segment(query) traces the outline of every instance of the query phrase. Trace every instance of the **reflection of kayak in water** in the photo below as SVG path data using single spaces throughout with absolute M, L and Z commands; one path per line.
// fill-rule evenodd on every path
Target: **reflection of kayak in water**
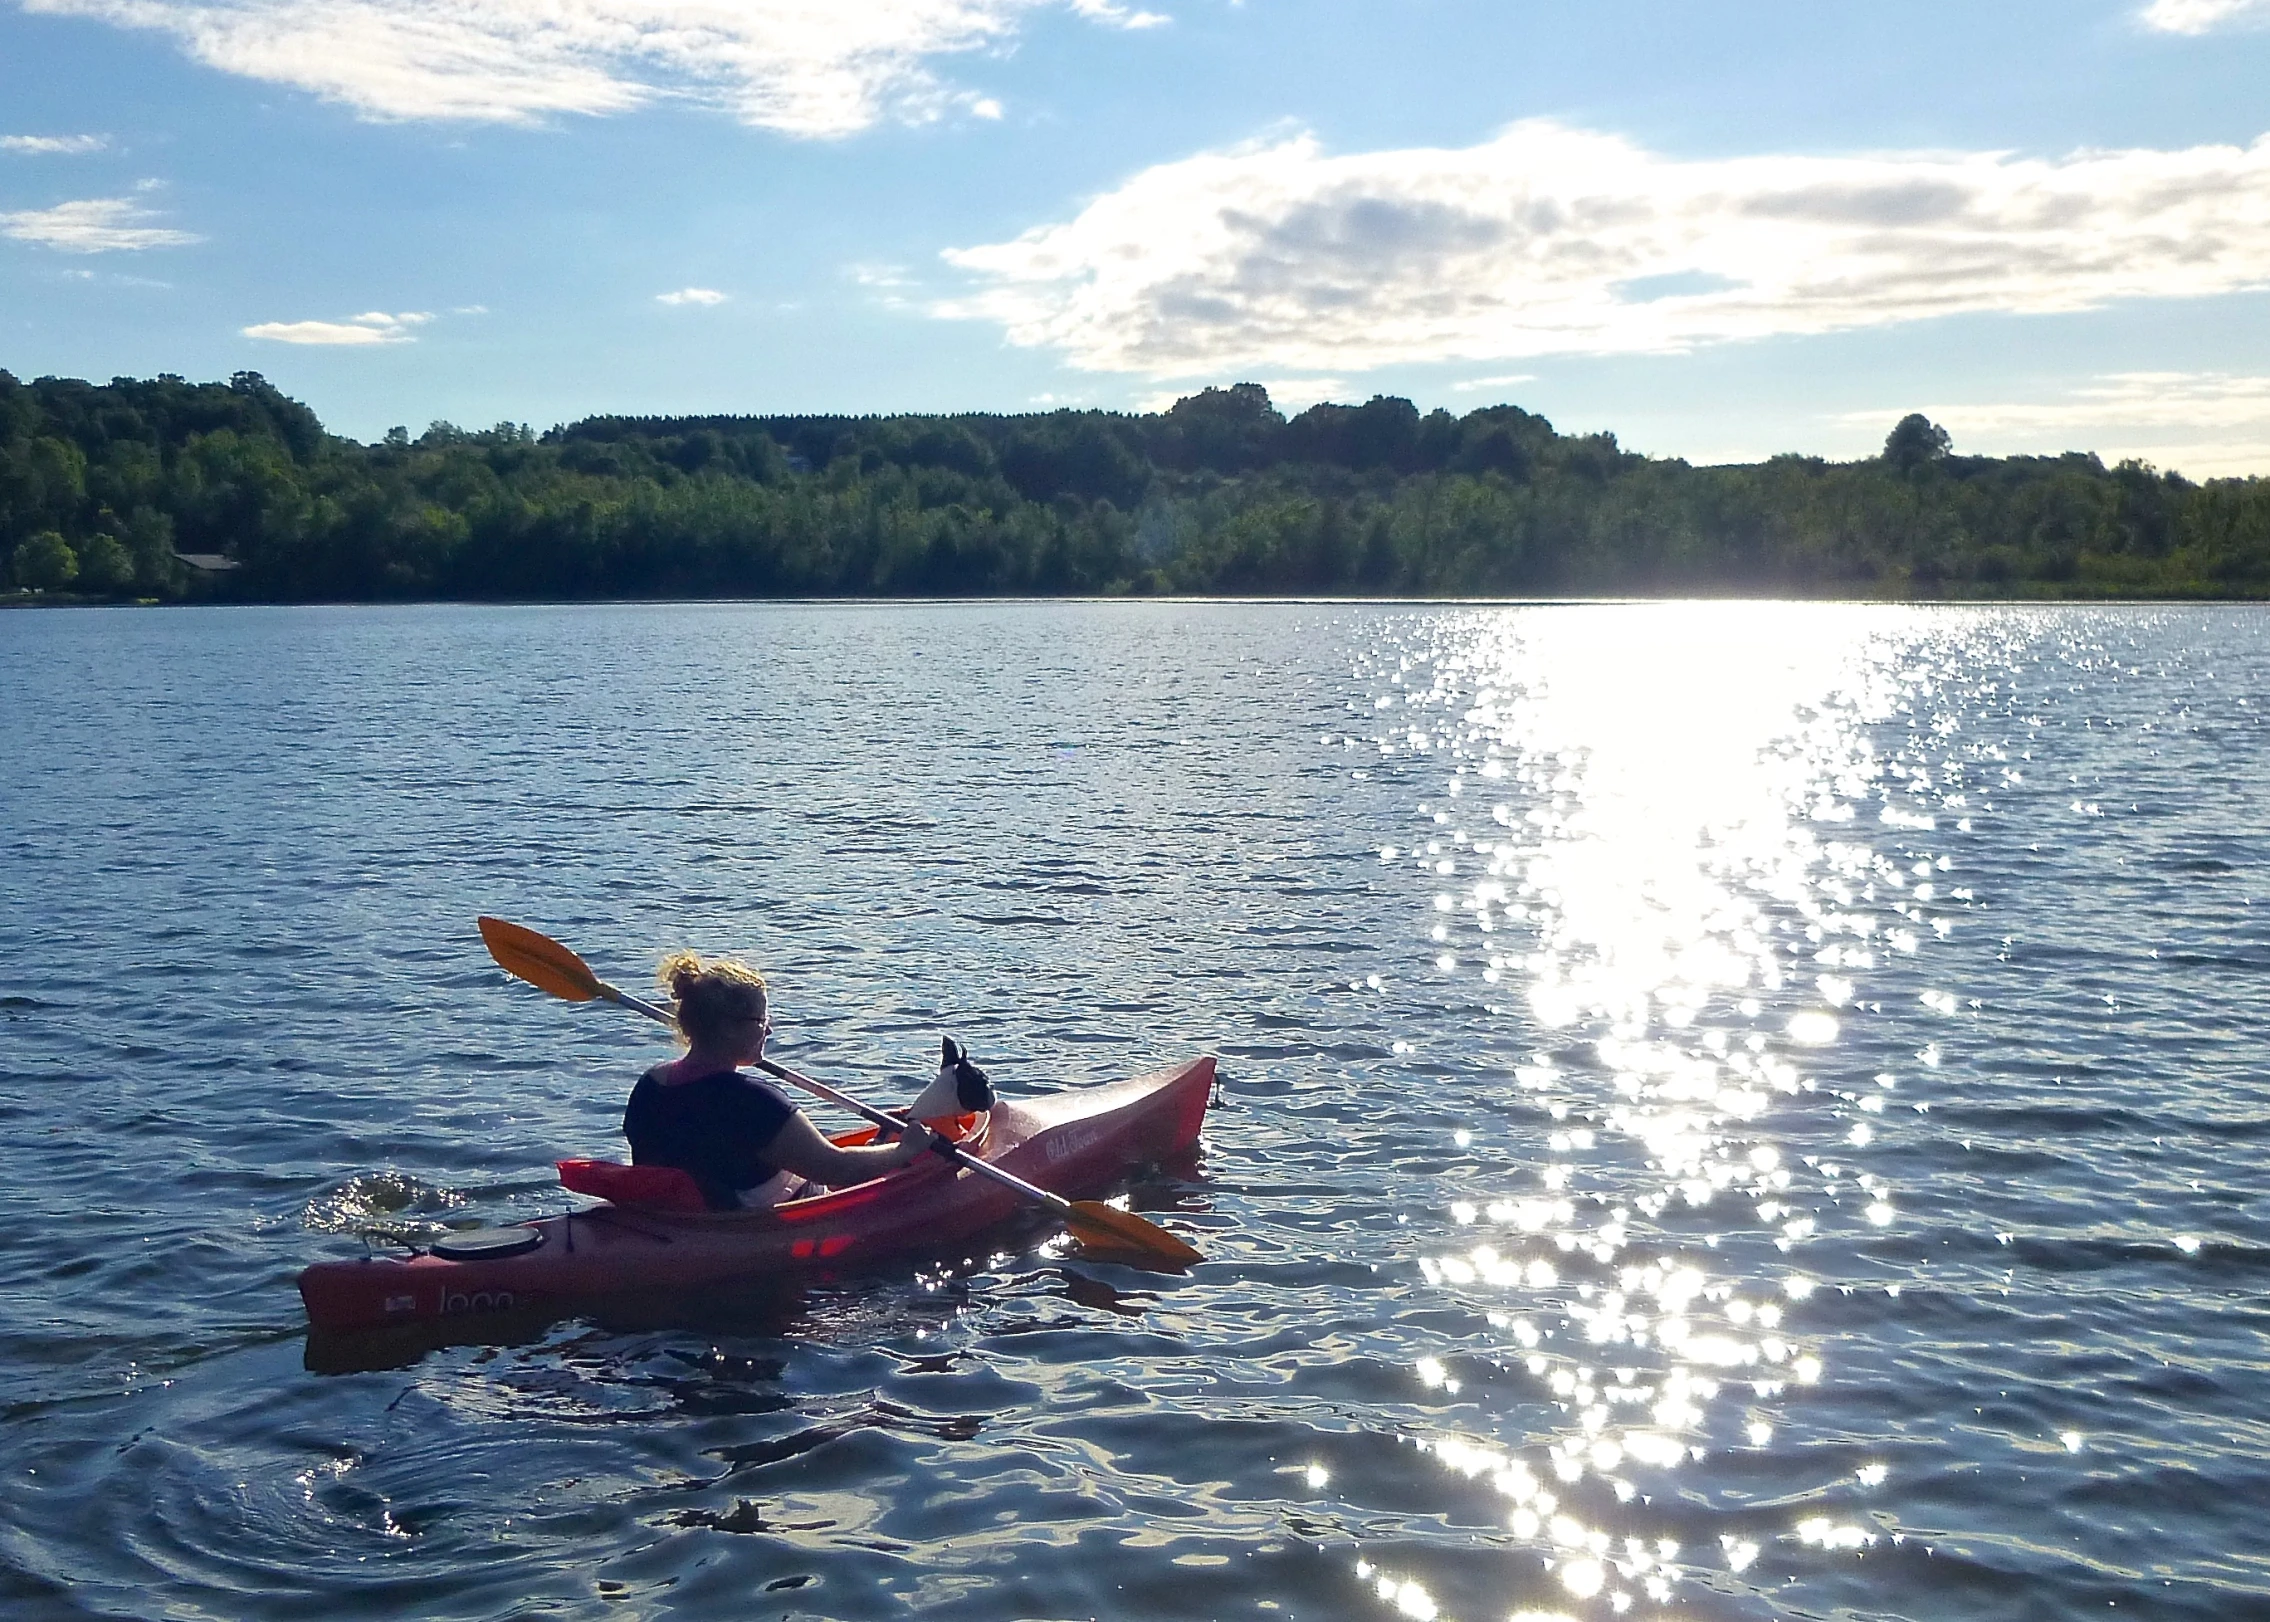
M 316 1263 L 300 1274 L 299 1285 L 311 1325 L 322 1330 L 433 1323 L 482 1312 L 521 1311 L 629 1291 L 681 1288 L 818 1265 L 856 1264 L 954 1242 L 1030 1207 L 1027 1199 L 987 1177 L 926 1155 L 889 1176 L 759 1211 L 680 1213 L 603 1203 L 585 1211 L 443 1241 L 421 1253 Z M 1075 1198 L 1097 1193 L 1138 1163 L 1170 1156 L 1195 1143 L 1214 1083 L 1215 1060 L 1209 1055 L 1176 1069 L 1121 1082 L 998 1103 L 964 1146 L 973 1154 L 1051 1192 Z

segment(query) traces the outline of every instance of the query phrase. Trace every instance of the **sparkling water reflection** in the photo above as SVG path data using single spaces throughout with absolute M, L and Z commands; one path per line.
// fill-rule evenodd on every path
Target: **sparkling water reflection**
M 1562 1416 L 1558 1434 L 1520 1454 L 1449 1437 L 1432 1444 L 1445 1467 L 1495 1486 L 1516 1539 L 1535 1540 L 1568 1598 L 1620 1616 L 1637 1602 L 1670 1603 L 1683 1573 L 1711 1561 L 1738 1575 L 1757 1558 L 1757 1541 L 1730 1531 L 1715 1552 L 1682 1548 L 1682 1520 L 1648 1508 L 1718 1449 L 1770 1447 L 1781 1400 L 1822 1378 L 1822 1342 L 1783 1320 L 1814 1292 L 1801 1253 L 1840 1212 L 1841 1164 L 1784 1152 L 1788 1115 L 1822 1117 L 1813 1053 L 1836 1043 L 1838 1017 L 1880 952 L 1916 953 L 1919 924 L 1933 887 L 1905 880 L 1952 864 L 1915 841 L 1961 803 L 1961 751 L 1949 750 L 1909 778 L 1875 755 L 1871 734 L 1924 689 L 1911 649 L 1923 628 L 1864 614 L 1748 608 L 1667 607 L 1459 626 L 1400 656 L 1384 698 L 1395 721 L 1377 747 L 1431 758 L 1441 792 L 1416 808 L 1432 827 L 1414 863 L 1434 883 L 1436 971 L 1473 974 L 1521 1001 L 1491 1011 L 1537 1033 L 1541 1046 L 1508 1079 L 1551 1117 L 1543 1166 L 1508 1177 L 1501 1198 L 1453 1205 L 1459 1247 L 1420 1259 L 1429 1280 L 1504 1304 L 1489 1319 Z M 1874 1534 L 1827 1516 L 1809 1516 L 1793 1535 L 1826 1547 L 1863 1547 Z M 1853 1170 L 1875 1227 L 1894 1220 L 1891 1185 Z M 1887 831 L 1876 850 L 1853 827 L 1863 809 Z M 1760 1236 L 1796 1265 L 1767 1265 L 1748 1241 Z M 1886 1469 L 1870 1463 L 1850 1478 L 1861 1488 L 1881 1486 Z M 1880 1114 L 1883 1092 L 1843 1101 Z M 1864 1147 L 1872 1128 L 1856 1119 L 1848 1141 Z M 1419 1378 L 1450 1386 L 1431 1359 Z
M 1450 1472 L 1491 1486 L 1513 1538 L 1537 1550 L 1572 1614 L 1620 1616 L 1758 1582 L 1761 1552 L 1797 1582 L 1807 1551 L 1855 1555 L 1907 1544 L 1884 1442 L 1828 1445 L 1795 1425 L 1848 1349 L 1816 1307 L 1820 1271 L 1897 1301 L 1906 1271 L 1853 1266 L 1901 1238 L 1903 1191 L 1876 1151 L 1900 1143 L 1899 1116 L 1929 1113 L 1949 1039 L 1914 1016 L 1962 1024 L 1983 1005 L 1942 983 L 1934 951 L 1974 920 L 1974 814 L 1997 815 L 1996 793 L 2021 788 L 2042 720 L 2018 696 L 2041 685 L 2039 623 L 2026 617 L 1708 605 L 1435 621 L 1355 666 L 1376 724 L 1339 741 L 1403 764 L 1419 831 L 1378 858 L 1431 891 L 1430 968 L 1483 986 L 1486 1015 L 1537 1044 L 1508 1074 L 1505 1095 L 1547 1115 L 1543 1165 L 1510 1169 L 1448 1209 L 1452 1226 L 1420 1263 L 1429 1282 L 1484 1309 L 1493 1335 L 1466 1354 L 1525 1372 L 1549 1398 L 1554 1419 L 1511 1448 L 1495 1436 L 1436 1434 L 1420 1444 Z M 1783 1511 L 1707 1517 L 1735 1524 L 1698 1548 L 1696 1504 L 1752 1502 L 1743 1484 L 1771 1472 Z M 1444 1614 L 1422 1581 L 1362 1560 L 1356 1573 L 1404 1615 Z M 1434 1355 L 1412 1365 L 1421 1384 L 1454 1396 L 1460 1383 Z M 2055 1443 L 2078 1455 L 2087 1437 L 2067 1428 Z
M 566 1615 L 1561 1617 L 2240 1615 L 2270 1604 L 2270 1547 L 2254 1513 L 2270 1448 L 2259 1275 L 2270 1256 L 2266 1042 L 2264 622 L 2253 610 L 1920 610 L 1737 605 L 1532 609 L 1093 604 L 38 614 L 0 618 L 0 674 L 23 747 L 0 755 L 0 1116 L 20 1138 L 0 1278 L 0 1606 L 13 1618 Z M 970 1039 L 1003 1085 L 1039 1090 L 1218 1047 L 1230 1084 L 1199 1164 L 1146 1175 L 1131 1194 L 1199 1238 L 1208 1263 L 1171 1280 L 1086 1261 L 1035 1228 L 980 1253 L 496 1330 L 471 1342 L 320 1357 L 302 1342 L 292 1272 L 359 1240 L 558 1209 L 551 1159 L 611 1148 L 623 1087 L 655 1053 L 643 1029 L 501 985 L 467 926 L 484 909 L 554 927 L 626 979 L 677 940 L 753 951 L 782 987 L 784 1057 L 877 1095 L 906 1090 L 942 1027 Z M 692 676 L 654 650 L 704 648 Z

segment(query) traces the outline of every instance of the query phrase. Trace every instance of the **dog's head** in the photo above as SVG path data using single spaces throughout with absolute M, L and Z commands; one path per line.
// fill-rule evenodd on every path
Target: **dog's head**
M 936 1079 L 926 1087 L 909 1112 L 912 1119 L 925 1120 L 990 1110 L 997 1098 L 987 1073 L 968 1058 L 967 1051 L 950 1037 L 942 1038 L 941 1065 Z

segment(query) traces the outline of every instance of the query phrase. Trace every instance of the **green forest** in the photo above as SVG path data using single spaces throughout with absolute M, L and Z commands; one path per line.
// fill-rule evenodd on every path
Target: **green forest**
M 537 434 L 523 425 L 394 431 L 372 445 L 341 437 L 254 372 L 200 385 L 179 378 L 21 381 L 0 370 L 0 552 L 8 601 L 306 601 L 1114 594 L 1449 596 L 1772 595 L 1890 598 L 2260 597 L 2270 594 L 2270 478 L 2192 482 L 2132 461 L 2108 468 L 2095 456 L 1969 458 L 1920 414 L 1890 426 L 1882 454 L 1848 464 L 1789 454 L 1756 465 L 1702 466 L 1626 452 L 1612 434 L 1569 435 L 1514 405 L 1423 414 L 1401 397 L 1281 414 L 1257 384 L 1207 389 L 1155 415 L 1066 410 L 1020 415 L 597 417 Z

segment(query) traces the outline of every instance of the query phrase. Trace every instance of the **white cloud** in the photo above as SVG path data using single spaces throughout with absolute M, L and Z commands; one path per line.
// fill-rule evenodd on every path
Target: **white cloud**
M 193 244 L 203 240 L 199 235 L 152 224 L 158 215 L 128 198 L 69 201 L 43 210 L 0 212 L 0 235 L 66 252 L 87 253 L 136 250 Z
M 243 337 L 301 345 L 340 346 L 367 346 L 413 342 L 413 329 L 433 319 L 427 312 L 386 313 L 373 311 L 353 316 L 343 321 L 310 320 L 260 323 L 240 329 Z
M 102 150 L 108 145 L 106 137 L 95 135 L 46 136 L 20 135 L 0 135 L 0 151 L 29 155 L 84 155 Z
M 1536 381 L 1536 375 L 1528 373 L 1513 373 L 1465 380 L 1449 385 L 1454 392 L 1468 392 L 1511 387 Z
M 2135 458 L 2197 478 L 2270 474 L 2270 377 L 2220 373 L 2142 372 L 2105 375 L 2056 399 L 1927 405 L 1923 412 L 1951 432 L 1958 450 L 1978 454 L 2056 454 L 2072 449 L 2092 450 L 2109 462 Z M 1906 413 L 1888 409 L 1843 414 L 1839 420 L 1858 426 L 1882 426 Z
M 1609 136 L 1531 120 L 1475 147 L 1327 156 L 1311 136 L 1206 154 L 1144 170 L 1067 221 L 944 256 L 985 284 L 934 313 L 999 321 L 1015 344 L 1056 348 L 1081 367 L 1165 377 L 1219 376 L 1231 369 L 1367 370 L 1390 364 L 1678 350 L 1704 343 L 1865 327 L 1957 313 L 2076 311 L 2122 298 L 2200 296 L 2270 285 L 2270 146 L 2081 152 L 2055 162 L 1993 153 L 1673 160 Z
M 2270 22 L 2270 0 L 2153 0 L 2140 15 L 2147 27 L 2160 31 L 2198 36 L 2227 25 Z
M 1170 20 L 1167 16 L 1153 12 L 1129 9 L 1111 0 L 1069 0 L 1070 7 L 1075 13 L 1091 20 L 1133 30 L 1167 25 Z
M 696 305 L 701 306 L 714 306 L 726 302 L 730 296 L 720 291 L 698 287 L 687 287 L 682 289 L 656 295 L 657 302 L 672 306 Z
M 27 10 L 84 16 L 172 35 L 198 60 L 224 71 L 301 88 L 380 118 L 530 122 L 561 113 L 607 114 L 668 95 L 725 106 L 750 125 L 807 137 L 842 137 L 889 117 L 922 122 L 958 107 L 991 117 L 1000 111 L 989 99 L 942 85 L 925 66 L 931 58 L 1002 45 L 1030 10 L 1060 4 L 1097 23 L 1131 30 L 1165 20 L 1101 0 L 22 0 Z
M 851 282 L 867 290 L 876 305 L 885 310 L 902 312 L 915 307 L 908 295 L 914 286 L 904 267 L 888 262 L 847 263 L 842 272 Z

